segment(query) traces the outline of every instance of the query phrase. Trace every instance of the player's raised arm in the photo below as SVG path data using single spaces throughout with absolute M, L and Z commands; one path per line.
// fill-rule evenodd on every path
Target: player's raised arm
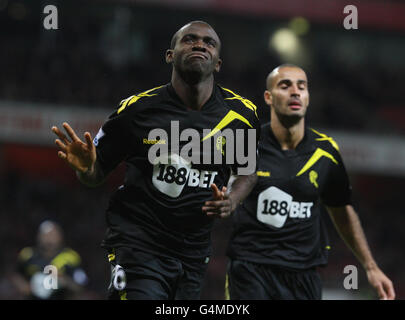
M 95 186 L 100 184 L 104 179 L 102 172 L 97 165 L 97 161 L 96 150 L 89 132 L 84 133 L 85 142 L 79 139 L 75 132 L 66 121 L 63 125 L 67 135 L 62 132 L 58 127 L 54 126 L 52 127 L 52 131 L 60 138 L 55 140 L 55 144 L 59 147 L 58 156 L 66 162 L 71 168 L 75 170 L 80 181 L 89 186 Z

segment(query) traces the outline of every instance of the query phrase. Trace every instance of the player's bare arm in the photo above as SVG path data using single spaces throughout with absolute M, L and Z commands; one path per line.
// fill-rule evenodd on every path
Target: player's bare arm
M 96 149 L 92 141 L 91 133 L 87 132 L 84 133 L 85 142 L 82 141 L 66 121 L 63 125 L 67 135 L 62 132 L 58 127 L 54 126 L 52 127 L 52 131 L 60 138 L 55 140 L 55 144 L 59 147 L 58 156 L 66 162 L 70 167 L 76 171 L 78 179 L 84 184 L 90 186 L 96 186 L 102 183 L 104 179 L 104 175 L 97 165 Z
M 374 259 L 368 244 L 358 216 L 354 209 L 350 204 L 342 207 L 327 207 L 328 211 L 335 226 L 341 237 L 353 252 L 366 271 L 369 283 L 376 289 L 380 299 L 387 300 L 395 299 L 395 292 L 391 281 L 380 269 Z
M 231 186 L 231 190 L 228 194 L 225 186 L 221 192 L 214 183 L 211 187 L 213 191 L 213 196 L 214 200 L 205 202 L 205 204 L 201 210 L 209 216 L 215 216 L 221 218 L 225 218 L 230 216 L 231 214 L 237 207 L 249 194 L 251 192 L 257 181 L 257 176 L 255 172 L 254 174 L 241 176 L 237 176 L 233 182 Z

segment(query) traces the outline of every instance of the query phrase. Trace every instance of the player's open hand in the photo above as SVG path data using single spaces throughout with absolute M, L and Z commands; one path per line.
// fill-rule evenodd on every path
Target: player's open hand
M 394 300 L 395 298 L 395 293 L 392 282 L 378 267 L 372 269 L 367 271 L 367 275 L 370 285 L 374 287 L 378 294 L 380 300 Z
M 85 142 L 81 141 L 76 134 L 69 124 L 65 122 L 63 126 L 67 133 L 69 138 L 58 128 L 55 126 L 52 127 L 52 131 L 60 138 L 55 140 L 56 145 L 61 149 L 58 152 L 58 156 L 65 161 L 75 170 L 77 170 L 83 173 L 93 170 L 96 159 L 96 151 L 91 136 L 89 132 L 85 132 L 84 136 L 85 138 Z
M 229 199 L 229 194 L 226 193 L 227 189 L 226 187 L 223 187 L 221 191 L 217 188 L 216 184 L 211 184 L 211 188 L 213 192 L 213 201 L 206 201 L 204 207 L 203 205 L 202 210 L 207 216 L 211 216 L 220 218 L 224 218 L 229 217 L 232 211 L 232 203 L 230 197 Z

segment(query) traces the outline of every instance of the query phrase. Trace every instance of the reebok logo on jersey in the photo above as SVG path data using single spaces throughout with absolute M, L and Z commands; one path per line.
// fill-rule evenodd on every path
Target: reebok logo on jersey
M 161 140 L 156 139 L 150 140 L 146 138 L 143 139 L 143 144 L 166 144 L 166 140 L 163 139 Z
M 257 208 L 257 219 L 262 222 L 277 228 L 283 227 L 288 217 L 295 219 L 307 219 L 311 217 L 311 209 L 313 205 L 313 202 L 301 202 L 293 201 L 293 197 L 287 193 L 273 186 L 271 186 L 259 194 Z
M 271 175 L 269 171 L 257 171 L 256 174 L 257 176 L 266 177 L 270 177 Z

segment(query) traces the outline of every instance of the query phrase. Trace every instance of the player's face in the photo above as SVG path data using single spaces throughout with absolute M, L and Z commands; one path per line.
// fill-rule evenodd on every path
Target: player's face
M 59 249 L 62 243 L 62 235 L 58 229 L 54 227 L 48 231 L 43 233 L 40 233 L 38 236 L 39 246 L 44 250 L 49 251 L 53 251 Z
M 181 73 L 189 72 L 193 72 L 205 75 L 210 75 L 215 71 L 219 71 L 221 63 L 221 59 L 219 57 L 220 41 L 215 31 L 207 25 L 200 23 L 195 23 L 184 26 L 178 33 L 176 44 L 173 50 L 168 50 L 166 54 L 166 60 L 173 63 L 176 70 L 177 70 Z
M 309 97 L 307 76 L 303 70 L 299 68 L 289 67 L 285 67 L 279 69 L 275 75 L 271 84 L 271 88 L 268 88 L 265 93 L 265 100 L 267 104 L 271 106 L 276 114 L 282 116 L 289 116 L 298 118 L 302 118 L 305 116 L 307 108 L 309 104 Z

